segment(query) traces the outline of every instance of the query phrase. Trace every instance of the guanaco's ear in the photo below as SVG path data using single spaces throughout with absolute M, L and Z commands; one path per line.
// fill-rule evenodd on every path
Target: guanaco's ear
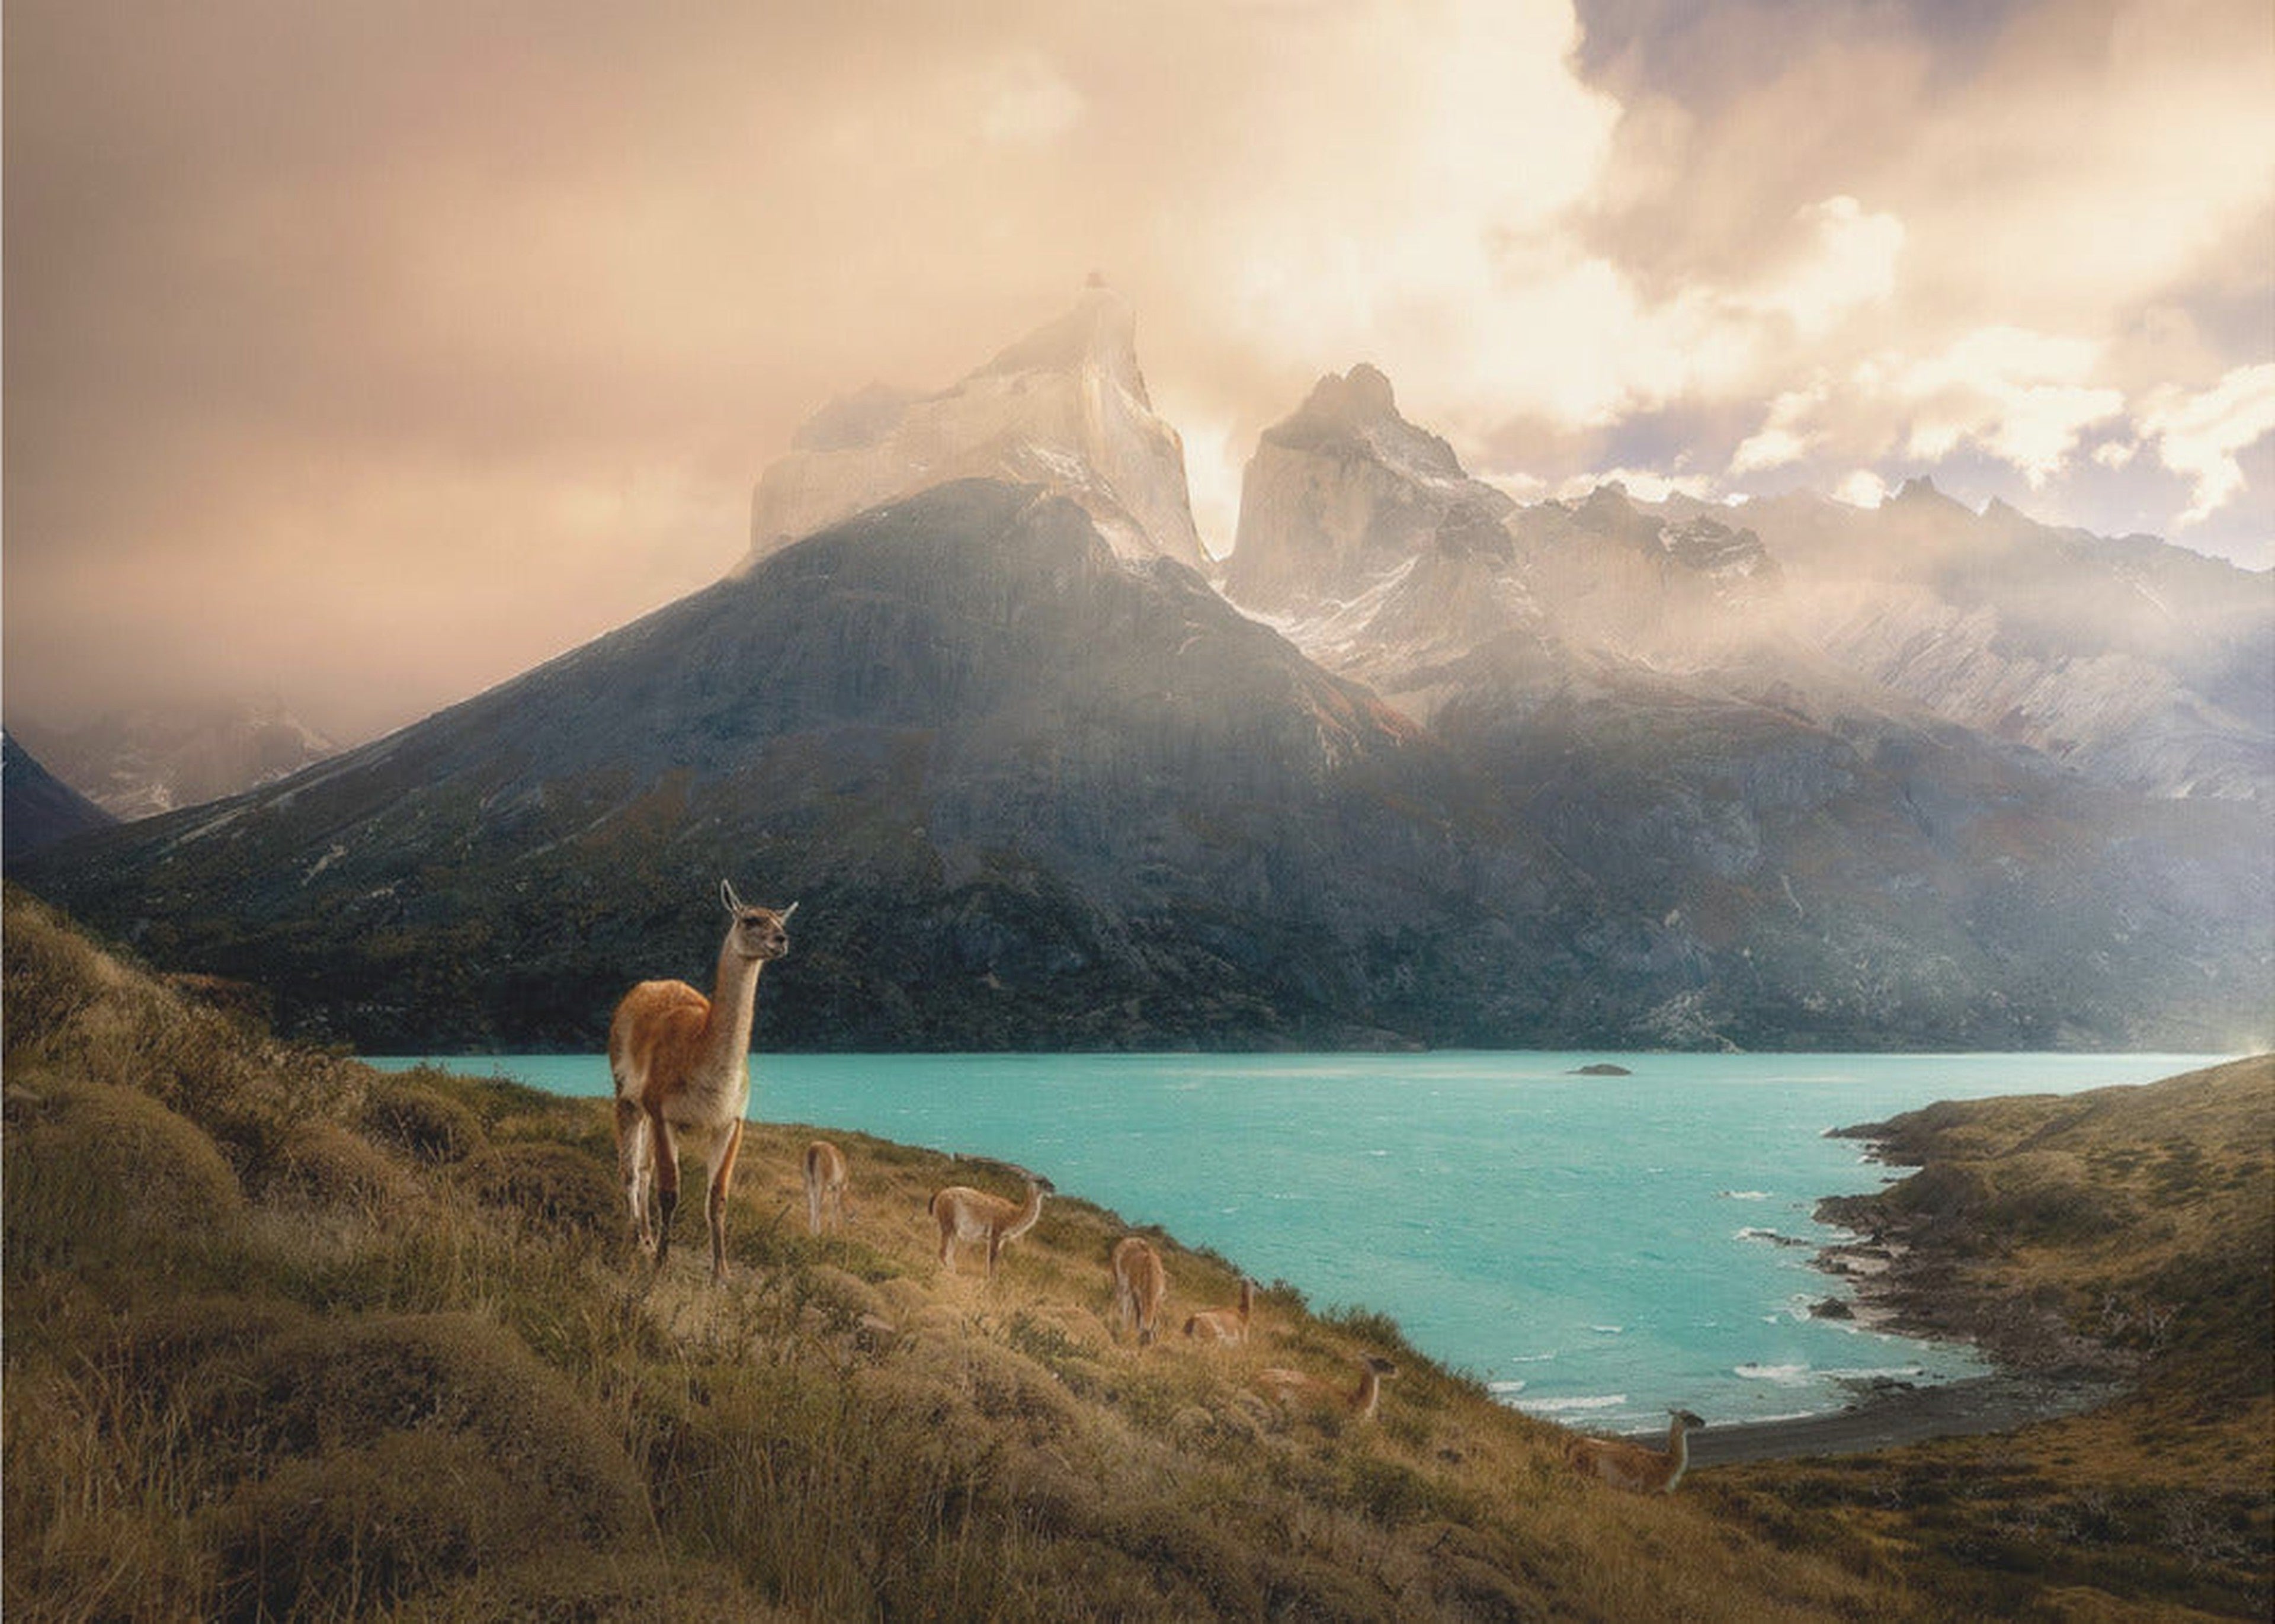
M 786 924 L 790 918 L 796 911 L 799 903 L 794 902 L 783 910 L 779 917 L 782 922 Z
M 730 882 L 722 877 L 720 892 L 722 905 L 729 913 L 739 915 L 744 908 Z

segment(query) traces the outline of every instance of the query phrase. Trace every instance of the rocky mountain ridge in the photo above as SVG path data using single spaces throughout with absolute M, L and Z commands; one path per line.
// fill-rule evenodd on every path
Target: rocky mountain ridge
M 1264 434 L 1243 489 L 1242 526 L 1223 575 L 1228 596 L 1281 630 L 1326 666 L 1363 681 L 1425 721 L 1474 680 L 1508 694 L 1520 667 L 1551 684 L 1627 666 L 1803 711 L 1827 723 L 1857 714 L 1939 718 L 2128 792 L 2264 802 L 2275 797 L 2275 573 L 2253 573 L 2143 537 L 2110 539 L 2042 525 L 1999 502 L 1978 515 L 1917 479 L 1872 511 L 1798 494 L 1728 508 L 1680 496 L 1649 504 L 1609 484 L 1581 501 L 1520 507 L 1464 472 L 1446 442 L 1399 416 L 1387 380 L 1364 366 L 1324 378 L 1297 412 Z
M 811 423 L 776 491 L 890 495 L 849 518 L 753 555 L 718 585 L 375 744 L 224 804 L 71 842 L 22 866 L 32 884 L 161 961 L 274 986 L 287 1022 L 374 1047 L 587 1046 L 626 982 L 709 963 L 708 897 L 723 872 L 755 897 L 805 903 L 799 952 L 769 997 L 777 1045 L 854 1049 L 1386 1045 L 2232 1049 L 2264 1018 L 2275 882 L 2259 806 L 2247 796 L 2157 794 L 1941 711 L 1828 642 L 1815 598 L 1840 550 L 1786 542 L 1786 514 L 1638 502 L 1620 489 L 1524 509 L 1466 474 L 1447 442 L 1399 417 L 1387 380 L 1366 366 L 1326 381 L 1259 448 L 1226 583 L 1278 602 L 1268 624 L 1239 610 L 1139 520 L 1107 445 L 1069 433 L 1042 474 L 936 480 L 926 445 L 960 446 L 999 476 L 1005 449 L 1136 366 L 1118 301 L 1094 289 L 1073 317 L 1030 336 L 941 397 L 855 397 Z M 1886 585 L 1995 616 L 2001 659 L 2020 634 L 2067 676 L 2089 631 L 2126 658 L 2165 658 L 2131 617 L 2024 592 L 2035 533 L 1977 569 L 1916 490 L 1866 534 Z M 1139 434 L 1156 511 L 1187 513 L 1180 462 Z M 2164 668 L 2211 693 L 2228 668 L 2200 650 Z M 2162 585 L 2186 572 L 2127 543 L 2113 556 Z M 2252 761 L 2249 731 L 2213 734 Z M 2253 648 L 2249 603 L 2230 643 Z

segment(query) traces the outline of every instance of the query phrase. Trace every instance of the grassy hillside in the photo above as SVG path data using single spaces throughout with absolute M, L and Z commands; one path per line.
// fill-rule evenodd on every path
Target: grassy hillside
M 1565 1437 L 1414 1353 L 1390 1322 L 1357 1310 L 1313 1313 L 1285 1287 L 1261 1295 L 1251 1346 L 1209 1353 L 1174 1337 L 1141 1353 L 1113 1330 L 1107 1253 L 1124 1227 L 1072 1196 L 1054 1199 L 994 1280 L 938 1272 L 923 1204 L 944 1182 L 1017 1190 L 1005 1169 L 848 1135 L 855 1219 L 846 1236 L 808 1237 L 794 1173 L 803 1129 L 754 1127 L 730 1220 L 733 1279 L 713 1288 L 690 1211 L 670 1269 L 654 1284 L 621 1232 L 603 1106 L 428 1070 L 398 1076 L 269 1039 L 248 1018 L 141 974 L 12 890 L 5 915 L 4 1562 L 0 1598 L 11 1619 L 239 1618 L 1772 1619 L 1945 1618 L 1979 1613 L 1972 1530 L 1912 1486 L 2025 1465 L 2033 1480 L 2094 1482 L 2090 1431 L 1970 1445 L 1983 1453 L 1698 1473 L 1674 1499 L 1639 1499 L 1575 1478 L 1560 1462 Z M 2162 1593 L 2226 1613 L 2249 1604 L 2266 1524 L 2222 1475 L 2239 1469 L 2203 1421 L 2160 1409 L 2174 1460 L 2202 1458 L 2202 1484 L 2168 1545 L 2208 1564 L 2182 1575 L 2055 1572 L 2043 1552 L 2079 1544 L 2075 1530 L 2039 1526 L 2001 1598 L 2058 1614 Z M 1373 1423 L 1267 1401 L 1259 1372 L 1288 1365 L 1346 1384 L 1368 1354 L 1399 1364 Z M 1234 1298 L 1232 1266 L 1154 1235 L 1171 1273 L 1170 1318 Z
M 1825 1216 L 1877 1239 L 1897 1258 L 1879 1292 L 1913 1329 L 1972 1337 L 2007 1367 L 2118 1377 L 2127 1395 L 2094 1413 L 1990 1438 L 1960 1439 L 1833 1462 L 1735 1468 L 1710 1475 L 1709 1499 L 1803 1549 L 1865 1546 L 1900 1562 L 1923 1589 L 1948 1598 L 1954 1615 L 2062 1617 L 2226 1615 L 2264 1619 L 2275 1604 L 2275 1055 L 2264 1055 L 2139 1087 L 1937 1105 L 1851 1133 L 1881 1141 L 1886 1159 L 1921 1169 L 1883 1192 L 1825 1203 Z
M 619 1232 L 602 1106 L 431 1072 L 385 1078 L 352 1061 L 284 1046 L 117 963 L 42 907 L 11 895 L 6 922 L 4 1603 L 11 1619 L 357 1617 L 1654 1618 L 1696 1595 L 1707 1613 L 1823 1619 L 1884 1609 L 1894 1578 L 1782 1550 L 1689 1498 L 1644 1500 L 1576 1480 L 1559 1464 L 1561 1435 L 1414 1355 L 1388 1322 L 1360 1312 L 1311 1314 L 1284 1288 L 1262 1295 L 1253 1344 L 1212 1356 L 1174 1339 L 1142 1354 L 1112 1333 L 1107 1253 L 1122 1226 L 1079 1199 L 1054 1199 L 994 1281 L 938 1274 L 922 1207 L 948 1182 L 1017 1186 L 1001 1170 L 847 1135 L 857 1216 L 847 1238 L 810 1239 L 794 1195 L 800 1131 L 769 1124 L 753 1134 L 730 1220 L 734 1279 L 711 1288 L 692 1230 L 654 1288 Z M 1257 1372 L 1281 1364 L 1343 1383 L 1371 1352 L 1402 1367 L 1372 1424 L 1266 1402 Z M 1175 1315 L 1233 1299 L 1232 1269 L 1160 1236 Z

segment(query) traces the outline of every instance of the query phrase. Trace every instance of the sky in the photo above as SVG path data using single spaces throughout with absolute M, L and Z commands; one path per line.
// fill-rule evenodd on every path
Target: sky
M 4 714 L 60 726 L 154 698 L 273 695 L 344 743 L 415 719 L 717 578 L 744 553 L 751 485 L 816 407 L 872 382 L 944 388 L 1105 275 L 1132 306 L 1153 404 L 1182 431 L 1204 542 L 1229 550 L 1243 462 L 1320 374 L 1370 360 L 1393 378 L 1404 415 L 1448 437 L 1470 469 L 1527 501 L 1579 495 L 1604 478 L 1719 500 L 1807 487 L 1866 506 L 1915 473 L 1973 505 L 1997 496 L 2047 522 L 2154 534 L 2259 569 L 2275 563 L 2275 14 L 2264 0 L 1232 0 L 601 4 L 601 0 L 8 0 L 4 14 Z

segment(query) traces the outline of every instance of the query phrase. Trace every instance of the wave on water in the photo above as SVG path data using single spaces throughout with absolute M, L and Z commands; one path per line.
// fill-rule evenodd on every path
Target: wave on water
M 1767 1381 L 1781 1386 L 1799 1386 L 1806 1383 L 1820 1373 L 1806 1363 L 1763 1364 L 1749 1363 L 1734 1367 L 1733 1374 L 1741 1379 Z
M 1745 1201 L 1761 1201 L 1772 1198 L 1769 1192 L 1756 1190 L 1726 1190 L 1716 1192 L 1719 1198 Z
M 1625 1394 L 1538 1400 L 1521 1406 L 1527 1413 L 1539 1415 L 1600 1411 L 1618 1409 L 1629 1401 Z
M 1512 1363 L 1543 1363 L 1554 1361 L 1559 1356 L 1555 1351 L 1531 1355 L 1508 1356 L 1502 1362 Z
M 1510 1396 L 1523 1391 L 1529 1385 L 1525 1380 L 1519 1379 L 1489 1380 L 1485 1385 L 1489 1392 L 1500 1397 Z
M 1617 1335 L 1624 1333 L 1626 1329 L 1625 1326 L 1611 1325 L 1591 1325 L 1586 1328 L 1592 1333 L 1604 1335 Z

